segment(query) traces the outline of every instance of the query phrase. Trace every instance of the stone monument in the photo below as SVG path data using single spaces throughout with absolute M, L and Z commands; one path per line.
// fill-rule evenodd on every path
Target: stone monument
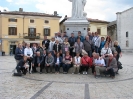
M 86 0 L 70 0 L 68 1 L 72 2 L 72 14 L 71 18 L 67 19 L 64 23 L 64 24 L 66 28 L 67 35 L 70 36 L 72 32 L 73 33 L 74 33 L 76 37 L 77 35 L 79 30 L 80 32 L 81 30 L 82 36 L 86 36 L 87 35 L 87 31 L 89 24 L 88 20 L 86 18 L 87 14 L 84 12 L 84 8 L 86 4 Z

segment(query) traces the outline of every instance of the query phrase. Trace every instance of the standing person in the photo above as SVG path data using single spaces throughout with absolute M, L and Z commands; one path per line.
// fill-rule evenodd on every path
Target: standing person
M 92 43 L 90 39 L 89 40 L 89 36 L 84 37 L 86 38 L 84 42 L 83 41 L 84 46 L 84 50 L 88 53 L 89 57 L 92 57 Z
M 114 41 L 114 47 L 117 52 L 117 55 L 116 60 L 119 61 L 119 58 L 122 57 L 121 47 L 119 46 L 118 41 Z
M 95 32 L 95 35 L 92 40 L 94 46 L 94 50 L 97 54 L 98 52 L 98 50 L 100 46 L 101 40 L 101 39 L 98 34 L 99 33 Z
M 89 66 L 90 68 L 92 65 L 92 61 L 90 57 L 89 57 L 87 52 L 84 50 L 82 50 L 82 53 L 83 57 L 81 59 L 81 65 L 82 63 L 81 68 L 81 72 L 84 72 L 82 73 L 87 75 L 88 73 Z
M 48 69 L 50 68 L 50 72 L 52 73 L 53 66 L 54 64 L 53 65 L 54 61 L 54 58 L 51 53 L 52 52 L 48 52 L 48 56 L 46 56 L 45 63 L 46 73 L 48 73 Z
M 21 59 L 23 59 L 24 54 L 24 50 L 22 44 L 19 43 L 18 46 L 15 51 L 15 58 L 17 65 Z
M 44 50 L 43 53 L 42 57 L 43 56 L 42 68 L 44 69 L 45 67 L 45 60 L 47 55 L 46 54 L 46 50 Z
M 110 37 L 108 36 L 107 35 L 106 42 L 108 42 L 108 47 L 111 48 L 113 47 L 112 41 Z
M 76 38 L 74 37 L 74 33 L 71 33 L 71 36 L 68 41 L 70 45 L 70 54 L 73 58 L 74 57 L 73 48 L 74 50 L 74 45 L 76 41 Z
M 67 37 L 66 33 L 65 31 L 63 35 L 65 35 L 63 36 L 68 38 L 68 35 Z
M 61 58 L 59 51 L 54 58 L 54 63 L 55 73 L 58 74 L 59 74 L 60 70 L 60 67 L 62 63 L 62 56 Z
M 80 38 L 77 38 L 77 43 L 76 41 L 74 45 L 75 53 L 80 53 L 80 56 L 82 56 L 82 49 L 84 49 L 84 45 L 83 44 L 80 40 Z
M 61 45 L 58 40 L 59 39 L 57 39 L 53 47 L 54 54 L 56 55 L 57 52 L 61 53 L 61 49 L 62 49 Z
M 36 52 L 39 51 L 42 56 L 43 54 L 43 49 L 40 45 L 40 43 L 38 43 L 37 46 L 37 48 Z
M 101 41 L 99 51 L 99 55 L 101 55 L 101 51 L 105 44 L 105 38 L 103 37 L 101 37 Z
M 74 67 L 72 75 L 73 74 L 76 72 L 76 68 L 78 72 L 78 74 L 80 74 L 79 69 L 80 71 L 81 61 L 81 56 L 80 58 L 79 53 L 76 53 L 76 55 L 73 59 L 73 65 Z
M 81 35 L 81 31 L 78 31 L 78 34 L 77 39 L 80 38 L 80 41 L 83 42 L 84 41 L 84 37 Z
M 93 37 L 91 32 L 89 31 L 88 30 L 88 35 L 90 40 L 92 41 Z
M 37 52 L 36 56 L 33 58 L 32 67 L 33 65 L 33 72 L 37 72 L 36 68 L 37 66 L 40 67 L 40 74 L 42 74 L 43 64 L 44 57 L 41 55 L 40 56 L 40 52 Z
M 65 40 L 66 37 L 64 37 L 64 34 L 61 34 L 60 41 L 59 43 L 62 45 Z
M 36 55 L 37 49 L 37 45 L 35 44 L 34 43 L 32 48 L 33 52 L 33 57 L 37 56 Z
M 62 45 L 62 53 L 64 59 L 64 57 L 66 52 L 69 51 L 70 45 L 68 41 L 68 38 L 65 38 L 65 40 L 63 44 Z
M 44 36 L 44 40 L 42 42 L 42 46 L 45 45 L 46 49 L 47 50 L 48 50 L 50 41 L 47 39 L 47 36 Z
M 63 64 L 64 62 L 63 67 L 63 73 L 66 74 L 67 74 L 69 69 L 71 66 L 72 61 L 72 57 L 70 56 L 69 51 L 67 51 L 65 57 L 63 59 Z
M 24 50 L 24 55 L 27 56 L 27 60 L 29 65 L 29 73 L 31 73 L 31 63 L 33 59 L 32 55 L 33 57 L 33 52 L 31 48 L 30 47 L 30 43 L 27 43 L 27 45 L 25 49 Z
M 23 49 L 25 49 L 27 44 L 27 42 L 26 44 L 23 40 L 22 45 Z
M 49 46 L 49 50 L 52 54 L 54 57 L 53 45 L 54 47 L 55 42 L 55 38 L 53 37 L 52 36 Z

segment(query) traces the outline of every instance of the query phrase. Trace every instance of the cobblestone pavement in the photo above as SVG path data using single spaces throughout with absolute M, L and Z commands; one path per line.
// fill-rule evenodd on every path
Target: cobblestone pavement
M 133 54 L 123 54 L 123 57 L 119 59 L 122 63 L 124 68 L 120 70 L 118 75 L 116 75 L 115 79 L 112 79 L 108 77 L 104 77 L 97 79 L 96 80 L 92 74 L 84 75 L 80 74 L 73 74 L 75 75 L 69 74 L 44 74 L 46 73 L 40 74 L 39 73 L 33 74 L 27 74 L 26 76 L 20 77 L 16 77 L 12 76 L 12 71 L 15 67 L 16 64 L 14 59 L 13 56 L 0 56 L 0 99 L 133 99 Z

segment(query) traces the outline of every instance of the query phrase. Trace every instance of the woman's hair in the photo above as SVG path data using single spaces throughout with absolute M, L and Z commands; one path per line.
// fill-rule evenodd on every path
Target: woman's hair
M 108 40 L 109 43 L 112 42 L 111 38 L 109 36 L 106 38 L 106 42 L 109 38 L 109 42 Z
M 114 41 L 114 45 L 118 45 L 120 43 L 117 41 L 118 40 Z

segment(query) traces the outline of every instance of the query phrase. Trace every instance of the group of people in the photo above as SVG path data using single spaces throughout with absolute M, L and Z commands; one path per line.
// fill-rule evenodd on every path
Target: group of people
M 74 36 L 74 32 L 73 34 L 72 32 L 70 37 L 67 36 L 66 32 L 62 33 L 55 33 L 55 37 L 52 37 L 51 40 L 47 39 L 47 36 L 44 36 L 44 40 L 42 42 L 42 47 L 40 43 L 31 45 L 32 44 L 23 42 L 23 44 L 18 44 L 18 46 L 16 49 L 15 54 L 15 58 L 17 65 L 16 67 L 17 73 L 22 74 L 26 74 L 27 72 L 31 73 L 35 73 L 37 72 L 36 68 L 40 66 L 40 74 L 42 74 L 42 70 L 45 68 L 46 69 L 46 73 L 51 73 L 55 72 L 57 74 L 61 73 L 60 72 L 60 67 L 64 68 L 63 69 L 63 74 L 67 74 L 70 68 L 73 67 L 73 69 L 72 74 L 76 73 L 81 74 L 88 74 L 88 69 L 92 67 L 92 72 L 95 76 L 96 78 L 100 77 L 101 73 L 105 73 L 110 75 L 110 77 L 114 78 L 116 73 L 118 73 L 118 68 L 117 64 L 119 60 L 120 59 L 118 58 L 122 56 L 121 51 L 121 49 L 118 43 L 118 41 L 112 41 L 110 37 L 100 37 L 98 33 L 97 32 L 93 33 L 89 31 L 87 35 L 84 37 L 82 36 L 80 30 L 77 37 Z

